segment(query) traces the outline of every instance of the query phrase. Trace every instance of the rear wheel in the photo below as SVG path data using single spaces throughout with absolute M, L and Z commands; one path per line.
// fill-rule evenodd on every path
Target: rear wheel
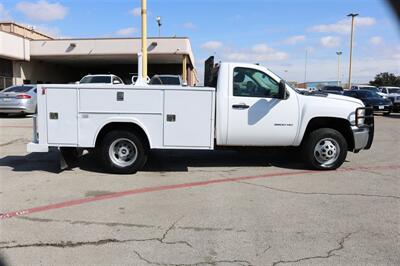
M 108 171 L 112 173 L 125 174 L 130 174 L 135 173 L 143 167 L 147 160 L 148 149 L 139 135 L 132 132 L 120 130 L 115 130 L 106 134 L 101 143 L 98 152 L 101 161 Z
M 307 164 L 313 169 L 322 170 L 334 170 L 340 167 L 346 159 L 348 147 L 345 139 L 341 133 L 333 129 L 326 128 L 322 128 L 311 132 L 303 146 L 303 154 Z

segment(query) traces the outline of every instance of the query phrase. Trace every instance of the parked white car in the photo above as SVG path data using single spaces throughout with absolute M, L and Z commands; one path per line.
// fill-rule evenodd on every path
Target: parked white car
M 351 88 L 351 90 L 366 90 L 375 92 L 382 97 L 386 98 L 386 95 L 381 92 L 377 87 L 369 85 L 353 85 Z
M 302 156 L 312 169 L 331 170 L 341 167 L 349 151 L 357 153 L 371 147 L 374 134 L 374 121 L 372 109 L 367 107 L 358 99 L 332 94 L 318 94 L 302 95 L 292 88 L 281 78 L 263 66 L 243 63 L 225 63 L 214 65 L 212 58 L 206 62 L 205 79 L 205 87 L 193 87 L 154 85 L 123 85 L 116 90 L 113 85 L 94 85 L 89 87 L 80 85 L 44 85 L 38 87 L 38 117 L 34 121 L 34 141 L 27 146 L 29 152 L 47 152 L 50 147 L 58 147 L 63 150 L 92 149 L 98 154 L 102 164 L 109 171 L 115 173 L 133 173 L 141 169 L 147 161 L 149 149 L 190 150 L 212 150 L 218 147 L 301 147 Z
M 122 80 L 122 79 L 115 75 L 109 74 L 105 74 L 107 75 L 88 75 L 82 78 L 79 82 L 79 84 L 108 84 L 119 85 L 123 85 L 124 83 Z
M 380 91 L 387 96 L 394 94 L 399 95 L 400 93 L 400 87 L 379 87 Z
M 381 87 L 379 88 L 384 95 L 392 101 L 393 105 L 393 111 L 396 112 L 400 112 L 400 87 Z

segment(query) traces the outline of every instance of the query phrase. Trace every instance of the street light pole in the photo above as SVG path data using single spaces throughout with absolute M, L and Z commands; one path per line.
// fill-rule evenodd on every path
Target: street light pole
M 142 0 L 141 14 L 142 16 L 142 77 L 144 81 L 147 79 L 147 63 L 148 59 L 147 50 L 147 0 Z
M 306 86 L 307 78 L 307 71 L 308 55 L 308 50 L 306 47 L 305 56 L 305 66 L 304 79 L 304 83 Z
M 351 33 L 350 50 L 350 55 L 349 72 L 349 80 L 348 85 L 349 89 L 351 89 L 351 85 L 352 65 L 352 57 L 353 49 L 354 31 L 354 25 L 355 17 L 359 15 L 360 14 L 352 13 L 348 15 L 349 18 L 350 16 L 352 20 L 351 23 Z
M 335 53 L 338 55 L 338 75 L 337 82 L 338 84 L 336 85 L 340 86 L 341 81 L 340 76 L 340 68 L 341 58 L 342 52 L 340 51 Z
M 158 26 L 158 37 L 162 36 L 161 35 L 161 29 L 162 23 L 161 22 L 161 18 L 159 15 L 156 20 L 157 20 Z

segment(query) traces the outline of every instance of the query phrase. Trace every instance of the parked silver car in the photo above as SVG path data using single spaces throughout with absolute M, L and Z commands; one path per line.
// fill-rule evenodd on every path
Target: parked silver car
M 5 114 L 32 114 L 36 113 L 37 109 L 37 90 L 36 85 L 23 85 L 21 86 L 14 86 L 7 88 L 0 92 L 0 113 Z

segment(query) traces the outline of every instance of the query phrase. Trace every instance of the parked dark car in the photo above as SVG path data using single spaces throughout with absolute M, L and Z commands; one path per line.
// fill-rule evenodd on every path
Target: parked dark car
M 343 96 L 347 96 L 360 99 L 366 105 L 364 106 L 372 107 L 374 108 L 374 112 L 383 113 L 384 115 L 388 115 L 392 112 L 393 104 L 391 100 L 382 97 L 374 91 L 366 90 L 353 90 L 349 91 L 345 91 Z
M 338 86 L 324 86 L 320 91 L 325 93 L 329 93 L 334 94 L 342 95 L 344 91 L 342 87 Z
M 151 79 L 149 83 L 151 85 L 175 85 L 180 86 L 178 85 L 183 85 L 183 82 L 180 76 L 178 75 L 154 75 Z

